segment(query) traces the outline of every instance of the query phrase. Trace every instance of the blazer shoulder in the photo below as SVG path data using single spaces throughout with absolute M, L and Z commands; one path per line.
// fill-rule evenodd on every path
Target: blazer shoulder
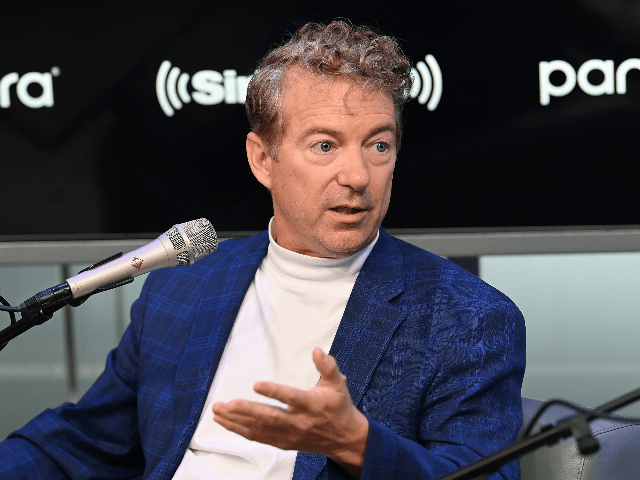
M 220 242 L 216 251 L 191 265 L 185 266 L 161 269 L 150 273 L 143 288 L 143 294 L 149 291 L 153 292 L 161 290 L 167 292 L 169 286 L 180 285 L 180 290 L 197 288 L 198 285 L 206 283 L 214 272 L 221 272 L 235 265 L 241 265 L 258 262 L 264 257 L 268 243 L 268 237 L 267 232 L 262 232 L 251 237 L 230 239 Z
M 481 301 L 485 304 L 498 304 L 511 305 L 517 309 L 509 297 L 462 267 L 449 260 L 402 240 L 392 237 L 392 241 L 396 244 L 402 257 L 403 269 L 406 285 L 429 287 L 434 291 L 447 292 L 446 296 L 439 295 L 441 299 L 446 298 L 451 301 Z
M 469 345 L 486 344 L 517 345 L 519 350 L 524 351 L 525 326 L 523 314 L 509 297 L 497 289 L 453 262 L 398 239 L 393 239 L 401 252 L 406 290 L 400 301 L 408 313 L 408 317 L 421 322 L 427 319 L 433 333 L 438 338 Z

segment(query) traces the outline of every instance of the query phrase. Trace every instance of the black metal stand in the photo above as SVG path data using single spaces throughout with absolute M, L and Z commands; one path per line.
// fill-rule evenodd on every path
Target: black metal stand
M 8 327 L 0 331 L 0 346 L 4 346 L 9 341 L 33 327 L 41 324 L 52 318 L 53 313 L 61 308 L 65 305 L 67 300 L 72 298 L 70 287 L 66 282 L 43 291 L 25 301 L 18 307 L 22 316 L 20 320 L 12 324 Z
M 14 310 L 10 313 L 21 312 L 21 320 L 14 322 L 13 314 L 11 325 L 0 331 L 0 351 L 11 340 L 33 327 L 41 324 L 52 318 L 53 313 L 67 305 L 76 307 L 82 304 L 93 294 L 102 292 L 133 282 L 133 277 L 129 277 L 99 288 L 90 294 L 74 299 L 70 287 L 66 282 L 43 291 L 26 300 L 18 307 L 8 307 Z M 122 251 L 84 269 L 80 273 L 99 267 L 122 256 Z
M 599 449 L 597 441 L 592 435 L 587 423 L 597 418 L 599 413 L 611 412 L 630 404 L 640 399 L 640 388 L 639 388 L 602 405 L 593 410 L 593 413 L 586 413 L 569 418 L 553 427 L 544 427 L 540 433 L 517 442 L 501 451 L 438 479 L 442 480 L 472 480 L 493 472 L 501 465 L 532 451 L 544 445 L 551 445 L 557 442 L 562 438 L 566 438 L 573 435 L 576 439 L 583 454 L 593 453 Z

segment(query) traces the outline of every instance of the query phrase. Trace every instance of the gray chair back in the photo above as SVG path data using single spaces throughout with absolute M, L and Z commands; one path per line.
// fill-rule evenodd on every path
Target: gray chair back
M 640 480 L 640 423 L 617 422 L 610 420 L 597 419 L 590 423 L 591 431 L 600 444 L 600 452 L 587 456 L 580 454 L 572 437 L 552 446 L 545 446 L 520 458 L 523 480 Z M 559 421 L 575 414 L 569 408 L 561 406 L 551 406 L 536 424 L 537 428 L 549 424 L 555 425 Z M 544 402 L 523 397 L 523 429 Z

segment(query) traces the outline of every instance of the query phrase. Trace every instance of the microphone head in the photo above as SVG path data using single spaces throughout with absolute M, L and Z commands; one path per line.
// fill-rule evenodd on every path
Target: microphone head
M 202 218 L 199 219 L 175 225 L 165 233 L 171 242 L 176 253 L 177 266 L 182 266 L 189 265 L 214 252 L 218 246 L 217 234 L 208 219 Z
M 101 262 L 90 269 L 66 280 L 74 299 L 96 292 L 124 284 L 122 282 L 132 278 L 164 267 L 183 266 L 191 264 L 216 250 L 218 245 L 217 236 L 211 224 L 207 219 L 202 218 L 197 220 L 175 225 L 165 233 L 150 243 L 124 255 L 119 255 L 114 259 Z

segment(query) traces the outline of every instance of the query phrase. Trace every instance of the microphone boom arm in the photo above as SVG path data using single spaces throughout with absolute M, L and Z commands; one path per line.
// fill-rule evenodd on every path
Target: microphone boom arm
M 54 313 L 67 305 L 77 307 L 86 301 L 91 295 L 109 290 L 133 282 L 133 277 L 128 277 L 99 288 L 89 294 L 73 299 L 69 284 L 65 282 L 45 290 L 31 297 L 17 307 L 10 307 L 12 312 L 17 311 L 21 313 L 21 319 L 0 331 L 0 350 L 5 347 L 8 342 L 36 325 L 40 325 L 52 318 Z M 94 269 L 122 256 L 122 251 L 82 270 L 80 273 Z
M 133 277 L 145 274 L 160 268 L 189 265 L 215 251 L 218 246 L 217 235 L 211 223 L 205 217 L 195 220 L 175 225 L 150 243 L 125 255 L 121 252 L 103 260 L 83 270 L 63 283 L 43 291 L 28 299 L 17 307 L 6 305 L 0 306 L 0 311 L 7 311 L 11 316 L 11 325 L 0 332 L 0 350 L 12 339 L 34 326 L 41 324 L 53 317 L 53 313 L 66 305 L 77 307 L 92 295 L 133 282 Z M 21 312 L 22 318 L 16 322 L 13 316 L 14 312 Z

